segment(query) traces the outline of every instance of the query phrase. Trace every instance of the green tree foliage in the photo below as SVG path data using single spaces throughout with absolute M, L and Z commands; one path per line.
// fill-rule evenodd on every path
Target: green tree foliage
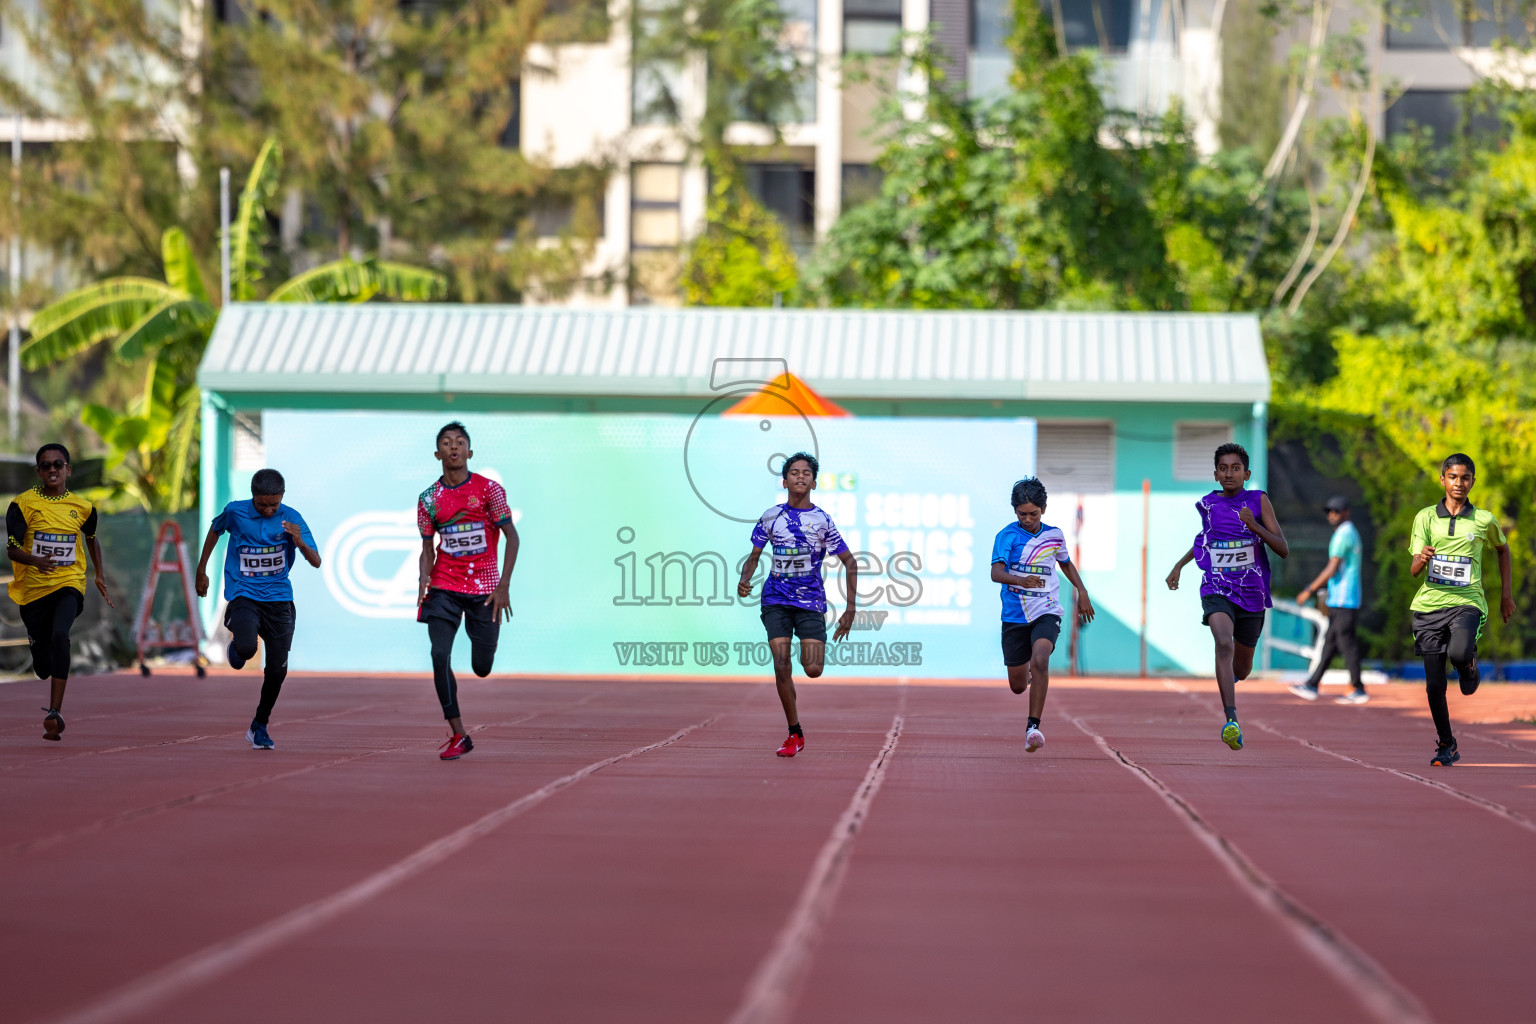
M 1037 5 L 1026 1 L 1015 4 L 1013 90 L 998 99 L 971 99 L 945 79 L 943 55 L 923 40 L 908 57 L 908 75 L 929 84 L 920 94 L 890 96 L 879 112 L 883 146 L 876 164 L 883 176 L 879 196 L 846 212 L 829 234 L 808 277 L 811 296 L 824 304 L 874 307 L 1173 310 L 1240 309 L 1273 290 L 1289 262 L 1286 247 L 1299 240 L 1303 219 L 1294 190 L 1282 190 L 1267 221 L 1252 203 L 1259 171 L 1251 151 L 1229 153 L 1214 161 L 1200 161 L 1180 112 L 1146 123 L 1106 109 L 1096 84 L 1094 56 L 1058 53 L 1054 30 Z M 1262 231 L 1257 260 L 1247 254 Z
M 350 257 L 365 251 L 448 266 L 453 296 L 469 301 L 515 301 L 529 291 L 558 297 L 583 284 L 584 265 L 599 233 L 604 168 L 595 164 L 560 169 L 524 155 L 509 136 L 526 52 L 535 40 L 607 35 L 605 7 L 589 0 L 549 10 L 543 0 L 400 3 L 390 0 L 251 0 L 233 5 L 239 16 L 207 25 L 209 39 L 198 66 L 199 162 L 206 169 L 251 159 L 268 133 L 284 139 L 289 169 L 285 180 L 306 216 L 302 248 Z M 534 217 L 538 211 L 565 211 L 565 227 L 542 241 Z
M 771 138 L 770 150 L 782 141 L 782 125 L 800 116 L 799 97 L 803 85 L 811 80 L 805 47 L 814 41 L 796 38 L 780 0 L 670 0 L 642 6 L 636 14 L 635 61 L 640 75 L 650 80 L 651 104 L 641 115 L 683 126 L 711 181 L 703 231 L 684 248 L 682 276 L 683 297 L 690 305 L 763 306 L 792 291 L 797 281 L 796 260 L 783 225 L 755 199 L 745 183 L 741 149 L 726 143 L 730 124 L 742 121 L 767 127 Z M 705 102 L 695 124 L 686 124 L 677 85 L 687 79 L 677 71 L 690 58 L 704 63 Z
M 25 367 L 34 370 L 83 356 L 107 342 L 120 366 L 143 369 L 143 389 L 121 409 L 94 402 L 83 406 L 80 418 L 106 442 L 115 496 L 155 512 L 176 512 L 195 503 L 197 490 L 195 465 L 200 403 L 195 374 L 219 313 L 181 227 L 170 227 L 162 233 L 163 281 L 142 277 L 114 277 L 68 293 L 34 315 L 21 355 Z M 371 259 L 359 262 L 348 257 L 324 264 L 275 287 L 268 301 L 367 301 L 377 295 L 417 302 L 442 296 L 447 282 L 434 271 Z M 257 256 L 265 223 L 265 208 L 280 177 L 281 150 L 269 139 L 263 146 L 240 197 L 240 215 L 231 228 L 231 296 L 240 299 L 256 299 L 263 264 Z

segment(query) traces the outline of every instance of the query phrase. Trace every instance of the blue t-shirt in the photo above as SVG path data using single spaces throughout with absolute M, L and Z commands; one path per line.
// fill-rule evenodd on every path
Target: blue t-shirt
M 305 544 L 314 549 L 315 543 L 308 526 L 297 512 L 285 504 L 280 505 L 276 514 L 269 518 L 261 515 L 251 499 L 229 502 L 211 524 L 212 530 L 229 535 L 225 564 L 224 599 L 229 600 L 242 596 L 261 602 L 284 602 L 292 600 L 293 594 L 288 576 L 295 559 L 296 546 L 283 527 L 284 520 L 298 525 Z
M 1341 561 L 1339 569 L 1327 582 L 1326 604 L 1330 607 L 1358 609 L 1362 603 L 1362 580 L 1361 576 L 1362 544 L 1360 534 L 1352 522 L 1346 520 L 1337 527 L 1330 541 L 1328 552 L 1330 558 L 1338 557 Z
M 768 576 L 763 585 L 761 603 L 786 605 L 824 613 L 827 605 L 822 575 L 822 563 L 828 555 L 839 555 L 849 549 L 829 514 L 815 505 L 805 509 L 793 508 L 786 503 L 774 506 L 764 512 L 752 532 L 751 543 L 754 548 L 772 548 Z
M 1023 577 L 1036 576 L 1046 584 L 1041 588 L 1027 589 L 1006 584 L 1001 585 L 1002 621 L 1006 623 L 1029 623 L 1045 615 L 1064 616 L 1059 594 L 1058 564 L 1071 561 L 1061 529 L 1041 523 L 1039 533 L 1031 534 L 1016 521 L 1004 527 L 995 538 L 991 563 L 1003 563 L 1007 572 Z

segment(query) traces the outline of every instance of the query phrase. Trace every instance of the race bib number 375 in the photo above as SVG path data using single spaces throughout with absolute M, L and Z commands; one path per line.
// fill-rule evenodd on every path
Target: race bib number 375
M 440 528 L 440 547 L 443 552 L 456 557 L 471 557 L 483 554 L 488 550 L 486 528 L 484 523 L 459 523 L 446 525 Z
M 817 570 L 817 560 L 812 549 L 774 545 L 771 574 L 779 577 L 811 575 Z
M 32 554 L 52 558 L 54 566 L 62 566 L 72 565 L 76 562 L 77 535 L 72 533 L 48 533 L 39 531 L 34 533 Z

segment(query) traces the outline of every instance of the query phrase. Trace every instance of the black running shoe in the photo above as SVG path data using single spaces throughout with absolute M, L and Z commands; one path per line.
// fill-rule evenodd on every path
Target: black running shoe
M 1455 739 L 1447 743 L 1438 743 L 1435 754 L 1430 763 L 1433 766 L 1449 767 L 1455 764 L 1460 758 Z
M 60 740 L 61 734 L 65 729 L 65 722 L 57 708 L 43 708 L 46 713 L 44 721 L 44 739 L 52 741 Z
M 1480 673 L 1475 654 L 1466 673 L 1462 674 L 1458 673 L 1460 689 L 1463 695 L 1473 695 L 1480 685 Z

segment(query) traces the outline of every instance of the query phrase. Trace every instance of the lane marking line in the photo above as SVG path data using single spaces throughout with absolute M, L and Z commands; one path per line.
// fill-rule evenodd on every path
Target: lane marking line
M 904 726 L 905 690 L 901 691 L 899 707 L 881 748 L 817 856 L 812 869 L 792 911 L 768 953 L 749 981 L 740 1004 L 729 1018 L 729 1024 L 780 1024 L 788 1020 L 826 923 L 831 914 L 850 861 L 856 836 L 867 819 L 873 799 L 880 789 Z
M 670 745 L 718 720 L 717 714 L 679 730 L 667 738 L 595 762 L 551 782 L 426 845 L 406 857 L 341 890 L 151 972 L 56 1020 L 58 1024 L 105 1024 L 145 1013 L 167 1000 L 243 966 L 278 947 L 328 923 L 440 863 L 559 792 L 612 765 Z
M 1262 909 L 1278 920 L 1311 957 L 1362 1005 L 1371 1018 L 1384 1024 L 1432 1024 L 1433 1019 L 1422 1003 L 1379 964 L 1339 930 L 1291 896 L 1197 812 L 1191 804 L 1144 767 L 1111 744 L 1080 719 L 1063 711 L 1058 703 L 1056 711 L 1094 741 L 1102 751 L 1150 787 L 1228 871 L 1242 890 Z
M 1456 788 L 1443 782 L 1414 773 L 1377 764 L 1323 746 L 1311 740 L 1285 732 L 1259 719 L 1248 719 L 1249 723 L 1270 734 L 1296 743 L 1340 760 L 1376 770 L 1434 789 L 1499 816 L 1519 827 L 1536 833 L 1536 822 L 1507 806 Z M 1198 704 L 1209 706 L 1204 698 L 1165 680 L 1165 684 Z

